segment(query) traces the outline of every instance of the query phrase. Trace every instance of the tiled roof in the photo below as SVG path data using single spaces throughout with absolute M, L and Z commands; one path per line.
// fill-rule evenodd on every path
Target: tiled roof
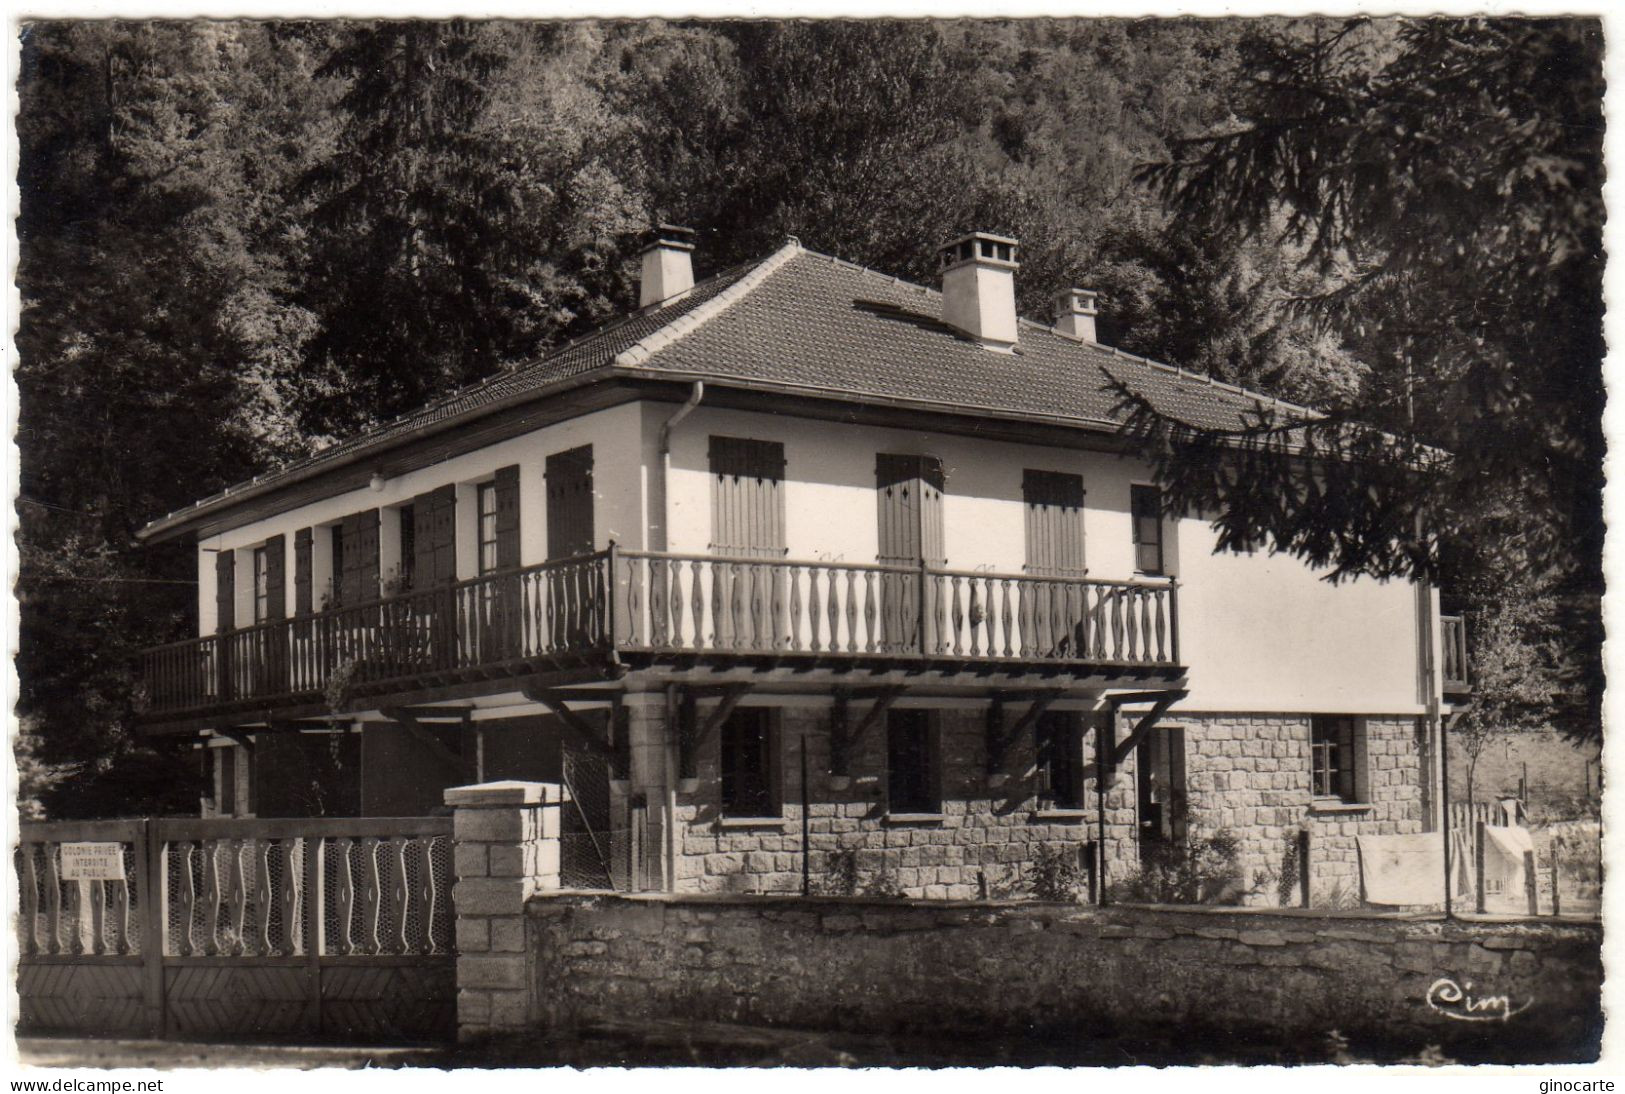
M 1121 423 L 1112 378 L 1128 385 L 1164 414 L 1207 428 L 1239 428 L 1265 397 L 1063 335 L 1048 326 L 1023 320 L 1015 353 L 992 352 L 942 322 L 941 293 L 800 248 L 793 240 L 770 256 L 714 276 L 664 307 L 644 309 L 515 369 L 504 371 L 408 415 L 165 517 L 143 528 L 144 537 L 184 524 L 193 518 L 319 471 L 339 459 L 389 445 L 428 427 L 458 419 L 472 420 L 493 407 L 597 370 L 604 376 L 669 372 L 725 383 L 730 379 L 863 400 L 869 398 L 1071 422 L 1108 431 Z
M 851 396 L 938 403 L 957 408 L 1116 425 L 1120 420 L 1112 378 L 1125 383 L 1165 415 L 1208 428 L 1237 428 L 1266 398 L 1136 357 L 1078 341 L 1039 323 L 1023 322 L 1015 353 L 992 352 L 942 322 L 941 293 L 811 252 L 800 249 L 750 291 L 687 334 L 650 353 L 643 368 L 822 389 Z

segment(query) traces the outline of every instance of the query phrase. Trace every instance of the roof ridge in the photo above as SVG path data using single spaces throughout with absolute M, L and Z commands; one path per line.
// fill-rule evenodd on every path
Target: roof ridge
M 613 359 L 612 364 L 618 367 L 632 367 L 643 363 L 655 354 L 704 324 L 747 295 L 793 257 L 804 250 L 792 236 L 774 252 L 758 263 L 755 268 L 703 303 L 670 322 L 621 352 Z

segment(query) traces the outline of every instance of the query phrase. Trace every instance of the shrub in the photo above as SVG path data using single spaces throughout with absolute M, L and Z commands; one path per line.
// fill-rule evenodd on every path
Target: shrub
M 1113 900 L 1134 903 L 1201 904 L 1238 904 L 1244 894 L 1239 865 L 1239 839 L 1227 830 L 1221 830 L 1204 839 L 1189 838 L 1160 845 L 1142 859 L 1141 867 L 1115 882 L 1111 888 Z
M 1075 903 L 1084 881 L 1083 871 L 1077 859 L 1077 851 L 1068 848 L 1039 844 L 1027 875 L 1030 891 L 1036 899 L 1043 901 Z

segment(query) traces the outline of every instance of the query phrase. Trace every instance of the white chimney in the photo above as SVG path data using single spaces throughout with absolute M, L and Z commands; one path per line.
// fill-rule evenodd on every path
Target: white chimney
M 1014 296 L 1014 274 L 1018 267 L 1018 240 L 977 231 L 943 247 L 939 253 L 942 284 L 944 321 L 975 338 L 988 348 L 1009 351 L 1018 341 L 1017 319 Z
M 643 308 L 666 301 L 691 288 L 694 283 L 692 259 L 695 230 L 661 223 L 653 231 L 641 254 L 642 263 L 639 307 Z
M 1097 292 L 1074 287 L 1063 291 L 1056 297 L 1054 310 L 1055 326 L 1060 332 L 1083 341 L 1096 342 Z

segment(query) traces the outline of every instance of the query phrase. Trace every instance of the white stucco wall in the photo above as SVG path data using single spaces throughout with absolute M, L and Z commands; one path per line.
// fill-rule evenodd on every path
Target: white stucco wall
M 294 604 L 293 540 L 297 529 L 318 527 L 312 568 L 317 599 L 330 576 L 326 541 L 320 527 L 363 509 L 392 507 L 410 503 L 414 497 L 452 482 L 458 485 L 457 563 L 459 578 L 476 575 L 474 488 L 504 466 L 517 464 L 520 470 L 520 537 L 521 565 L 540 563 L 546 558 L 545 460 L 549 455 L 585 444 L 594 445 L 595 537 L 600 550 L 612 539 L 626 546 L 643 546 L 646 526 L 643 457 L 640 443 L 643 415 L 638 405 L 630 403 L 557 424 L 387 480 L 380 492 L 363 487 L 204 539 L 199 546 L 199 634 L 215 632 L 215 550 L 235 550 L 239 626 L 252 618 L 252 550 L 277 534 L 285 535 L 287 613 L 292 615 Z M 387 578 L 391 561 L 398 562 L 398 551 L 387 543 L 399 522 L 386 512 L 381 526 L 381 570 Z
M 199 633 L 215 631 L 214 549 L 236 550 L 240 624 L 251 617 L 252 549 L 274 534 L 286 535 L 288 610 L 293 608 L 293 537 L 297 528 L 318 527 L 314 575 L 318 596 L 328 577 L 323 526 L 364 508 L 397 506 L 448 482 L 459 484 L 458 573 L 475 574 L 473 486 L 509 463 L 521 467 L 521 564 L 541 563 L 546 556 L 545 457 L 587 443 L 594 445 L 595 544 L 706 554 L 711 540 L 709 437 L 714 434 L 782 441 L 785 447 L 788 556 L 797 560 L 873 563 L 878 549 L 875 461 L 876 453 L 930 454 L 942 459 L 947 477 L 944 511 L 949 568 L 1020 574 L 1025 560 L 1022 471 L 1029 468 L 1081 474 L 1086 488 L 1085 538 L 1089 577 L 1116 581 L 1135 577 L 1129 501 L 1131 484 L 1152 481 L 1144 462 L 1110 454 L 1024 445 L 900 428 L 865 426 L 700 406 L 677 426 L 671 438 L 670 473 L 663 492 L 659 432 L 677 404 L 643 403 L 614 408 L 548 427 L 387 481 L 382 491 L 359 489 L 203 540 L 199 556 Z M 1298 561 L 1265 553 L 1213 555 L 1215 534 L 1203 519 L 1185 518 L 1165 524 L 1165 568 L 1178 579 L 1181 658 L 1190 668 L 1190 695 L 1179 711 L 1420 714 L 1417 599 L 1410 583 L 1361 579 L 1333 587 Z M 392 560 L 390 514 L 384 514 L 384 571 Z
M 700 406 L 673 433 L 670 486 L 671 551 L 705 553 L 711 538 L 707 440 L 713 434 L 782 441 L 785 447 L 788 556 L 792 559 L 873 563 L 879 546 L 874 481 L 876 452 L 932 454 L 942 459 L 948 477 L 944 506 L 948 566 L 954 569 L 1021 573 L 1025 558 L 1022 471 L 1028 468 L 1080 473 L 1086 489 L 1085 537 L 1088 574 L 1094 579 L 1123 580 L 1135 577 L 1129 501 L 1131 484 L 1153 481 L 1145 462 L 1109 454 L 997 442 L 921 431 L 853 425 Z M 1298 560 L 1264 553 L 1214 555 L 1215 533 L 1204 519 L 1184 518 L 1165 524 L 1165 568 L 1179 580 L 1181 657 L 1190 668 L 1190 694 L 1177 711 L 1420 714 L 1416 601 L 1412 584 L 1363 579 L 1332 586 Z M 647 420 L 656 431 L 665 412 Z

